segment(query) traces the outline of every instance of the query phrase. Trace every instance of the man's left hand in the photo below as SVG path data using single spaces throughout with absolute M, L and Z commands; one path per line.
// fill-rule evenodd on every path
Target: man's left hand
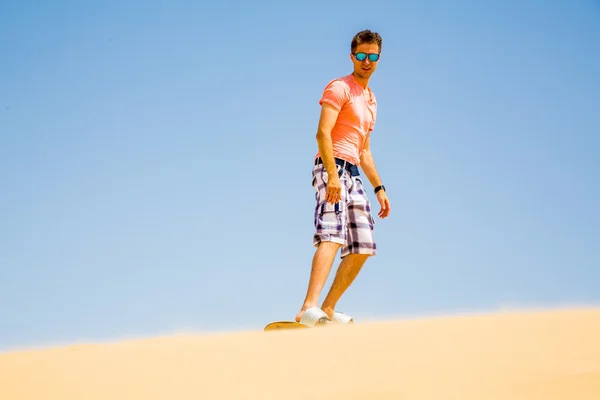
M 387 217 L 389 214 L 391 210 L 390 203 L 386 193 L 384 189 L 383 190 L 379 190 L 376 195 L 377 199 L 380 204 L 381 207 L 379 212 L 378 215 L 382 219 Z

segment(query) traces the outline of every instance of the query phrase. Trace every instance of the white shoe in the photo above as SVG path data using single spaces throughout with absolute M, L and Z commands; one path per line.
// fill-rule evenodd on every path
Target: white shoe
M 354 322 L 354 318 L 350 316 L 344 314 L 340 312 L 334 312 L 334 316 L 332 322 L 338 324 L 353 324 Z
M 318 307 L 313 307 L 304 311 L 300 320 L 300 323 L 310 327 L 314 327 L 318 325 L 323 325 L 327 323 L 328 319 L 327 314 Z

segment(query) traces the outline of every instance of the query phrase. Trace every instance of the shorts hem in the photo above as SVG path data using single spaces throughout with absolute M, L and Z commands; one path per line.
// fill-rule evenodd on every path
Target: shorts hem
M 336 243 L 342 246 L 346 246 L 348 242 L 344 239 L 337 237 L 318 237 L 314 239 L 313 240 L 313 245 L 314 247 L 318 247 L 320 243 L 327 242 L 331 242 Z
M 358 250 L 346 251 L 342 251 L 341 256 L 342 258 L 348 255 L 355 254 L 359 254 L 372 256 L 376 256 L 377 252 L 378 251 L 365 249 L 363 250 Z

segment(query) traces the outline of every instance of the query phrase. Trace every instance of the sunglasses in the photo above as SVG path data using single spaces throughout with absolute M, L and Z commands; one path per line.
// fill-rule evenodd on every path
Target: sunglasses
M 360 53 L 353 53 L 353 54 L 358 61 L 363 61 L 368 57 L 370 62 L 375 62 L 379 60 L 380 55 L 376 53 L 369 53 L 369 54 L 362 52 L 358 52 Z

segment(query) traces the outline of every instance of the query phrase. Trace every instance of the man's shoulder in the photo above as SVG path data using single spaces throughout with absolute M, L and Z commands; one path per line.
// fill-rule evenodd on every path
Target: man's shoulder
M 342 89 L 350 89 L 351 85 L 351 75 L 346 75 L 344 76 L 340 76 L 332 79 L 326 84 L 326 88 L 330 87 L 334 87 Z

